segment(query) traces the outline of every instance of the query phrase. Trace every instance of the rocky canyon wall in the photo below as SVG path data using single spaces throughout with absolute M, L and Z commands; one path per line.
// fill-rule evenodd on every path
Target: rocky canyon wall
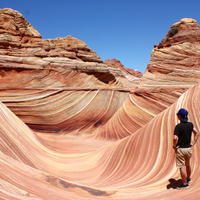
M 192 182 L 189 190 L 174 193 L 174 189 L 179 182 L 179 174 L 175 166 L 172 145 L 173 130 L 178 121 L 175 115 L 179 108 L 183 107 L 189 110 L 189 118 L 194 124 L 197 130 L 200 131 L 199 101 L 200 93 L 200 67 L 199 63 L 200 55 L 199 47 L 200 27 L 194 19 L 183 19 L 173 25 L 160 43 L 154 46 L 151 59 L 144 74 L 124 67 L 120 62 L 115 59 L 103 61 L 86 43 L 70 36 L 44 40 L 37 30 L 18 12 L 11 9 L 0 9 L 0 136 L 0 199 L 49 199 L 53 200 L 68 199 L 142 199 L 148 200 L 173 199 L 199 199 L 200 194 L 199 185 L 199 142 L 193 149 L 192 170 L 196 172 L 192 174 Z

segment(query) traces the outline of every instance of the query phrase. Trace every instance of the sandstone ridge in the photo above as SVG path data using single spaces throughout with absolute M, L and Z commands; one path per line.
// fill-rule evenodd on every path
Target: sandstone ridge
M 96 131 L 98 127 L 106 123 L 119 108 L 130 92 L 138 83 L 140 79 L 137 77 L 126 73 L 120 69 L 104 64 L 97 54 L 91 49 L 84 42 L 70 36 L 63 38 L 50 39 L 44 40 L 34 27 L 33 28 L 19 12 L 7 8 L 0 10 L 1 25 L 0 28 L 1 33 L 0 42 L 0 78 L 1 82 L 0 86 L 1 90 L 0 92 L 1 100 L 4 103 L 30 127 L 44 132 L 69 132 L 73 131 L 78 132 L 91 132 L 91 129 Z M 86 103 L 87 106 L 84 111 L 91 114 L 87 116 L 78 110 L 84 108 Z M 112 102 L 114 106 L 111 112 L 105 113 Z M 97 104 L 102 107 L 96 113 L 93 108 Z M 75 124 L 73 120 L 82 121 L 80 125 Z M 106 101 L 100 100 L 104 96 L 108 96 Z M 81 115 L 85 115 L 85 120 L 82 119 Z M 118 97 L 122 98 L 114 103 Z M 45 115 L 42 111 L 47 110 Z M 68 106 L 66 102 L 71 102 Z M 91 122 L 86 127 L 87 122 Z M 104 120 L 101 119 L 104 114 Z
M 27 22 L 23 15 L 18 12 L 8 8 L 0 10 L 0 19 L 1 17 L 0 27 L 1 33 L 0 44 L 3 48 L 7 48 L 11 47 L 16 49 L 15 55 L 24 56 L 48 57 L 63 57 L 80 60 L 87 61 L 94 61 L 100 63 L 102 63 L 101 59 L 98 57 L 94 51 L 87 47 L 85 43 L 77 39 L 70 36 L 63 38 L 62 37 L 54 39 L 43 40 L 41 35 L 38 32 L 31 24 Z
M 174 151 L 172 147 L 173 131 L 178 121 L 176 114 L 179 108 L 186 108 L 189 112 L 189 120 L 193 122 L 196 129 L 200 131 L 199 100 L 200 94 L 199 35 L 199 26 L 194 19 L 183 19 L 173 25 L 160 43 L 154 47 L 151 59 L 144 74 L 127 70 L 117 59 L 107 60 L 103 63 L 99 56 L 83 42 L 71 36 L 60 38 L 44 40 L 34 27 L 33 28 L 19 12 L 7 8 L 0 10 L 0 139 L 0 199 L 21 199 L 28 200 L 33 199 L 58 200 L 62 199 L 93 200 L 97 199 L 148 200 L 189 199 L 198 200 L 200 195 L 199 164 L 199 150 L 200 140 L 193 148 L 193 156 L 191 164 L 193 172 L 190 189 L 179 192 L 173 191 L 179 182 L 179 171 L 175 168 L 174 157 Z
M 200 53 L 199 49 L 200 47 L 199 43 L 200 39 L 200 27 L 195 20 L 185 18 L 172 25 L 166 36 L 162 39 L 161 43 L 154 46 L 152 53 L 152 57 L 143 76 L 140 85 L 167 85 L 169 84 L 174 85 L 194 85 L 200 81 L 200 68 L 199 70 L 200 62 L 199 57 Z

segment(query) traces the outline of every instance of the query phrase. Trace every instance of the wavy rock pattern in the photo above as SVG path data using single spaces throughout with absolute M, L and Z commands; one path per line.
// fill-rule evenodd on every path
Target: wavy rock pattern
M 98 133 L 98 137 L 113 134 L 109 137 L 113 139 L 118 139 L 126 137 L 145 125 L 149 121 L 159 114 L 162 111 L 166 109 L 178 99 L 180 95 L 187 91 L 192 86 L 196 84 L 200 81 L 200 65 L 199 61 L 200 55 L 199 49 L 200 49 L 199 43 L 200 37 L 200 28 L 196 21 L 192 19 L 183 19 L 173 25 L 161 43 L 155 46 L 152 52 L 152 57 L 145 72 L 136 88 L 135 88 L 130 92 L 129 97 L 118 111 Z M 119 128 L 115 128 L 115 121 L 122 126 Z M 108 60 L 107 63 L 111 62 L 110 66 L 114 61 L 112 62 Z
M 175 167 L 174 154 L 172 147 L 173 130 L 177 122 L 176 113 L 181 106 L 189 110 L 189 118 L 194 124 L 198 131 L 200 131 L 199 112 L 200 80 L 199 71 L 199 41 L 200 29 L 196 21 L 191 19 L 183 19 L 172 26 L 162 42 L 154 47 L 151 60 L 143 76 L 139 73 L 128 71 L 115 60 L 103 63 L 97 54 L 83 42 L 70 36 L 53 40 L 44 40 L 34 27 L 29 24 L 21 14 L 11 9 L 0 9 L 0 122 L 0 199 L 7 199 L 117 199 L 155 199 L 199 199 L 200 194 L 199 187 L 199 142 L 193 149 L 192 167 L 193 171 L 190 189 L 176 192 L 172 189 L 180 182 L 179 173 Z
M 66 146 L 62 144 L 59 140 L 69 140 L 70 136 L 40 135 L 36 135 L 18 118 L 7 108 L 2 104 L 0 104 L 1 131 L 1 144 L 0 163 L 1 171 L 0 178 L 2 179 L 0 196 L 9 199 L 29 199 L 29 197 L 36 199 L 40 198 L 63 199 L 93 199 L 101 197 L 105 198 L 118 199 L 175 199 L 179 198 L 186 199 L 193 194 L 192 199 L 199 199 L 200 192 L 199 187 L 200 183 L 199 178 L 200 173 L 198 160 L 200 151 L 199 142 L 193 147 L 192 170 L 193 168 L 192 181 L 190 185 L 190 190 L 179 191 L 175 193 L 173 189 L 176 183 L 173 184 L 174 179 L 178 179 L 178 172 L 175 167 L 174 153 L 172 147 L 173 130 L 177 122 L 176 113 L 180 107 L 188 108 L 190 121 L 193 122 L 198 131 L 200 131 L 199 110 L 200 84 L 197 84 L 181 96 L 178 101 L 157 116 L 138 131 L 122 140 L 115 142 L 110 142 L 94 140 L 90 141 L 90 144 L 87 149 L 87 139 L 79 141 L 73 141 L 76 137 L 71 136 L 71 140 L 77 144 L 84 143 L 80 146 L 86 147 L 85 152 L 65 152 Z M 46 145 L 50 142 L 57 141 L 53 148 Z M 94 147 L 90 146 L 92 141 Z
M 181 20 L 177 23 L 173 24 L 167 34 L 160 43 L 154 46 L 152 53 L 152 57 L 143 76 L 140 84 L 143 85 L 194 85 L 200 81 L 200 67 L 199 69 L 200 61 L 199 57 L 200 53 L 200 47 L 199 43 L 200 37 L 200 26 L 198 25 L 196 20 L 186 18 Z

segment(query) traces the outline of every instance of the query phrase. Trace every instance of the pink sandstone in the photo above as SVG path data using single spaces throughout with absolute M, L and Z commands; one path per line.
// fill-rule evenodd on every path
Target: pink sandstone
M 0 9 L 0 116 L 1 120 L 0 169 L 0 198 L 5 199 L 117 199 L 143 199 L 147 200 L 189 198 L 197 200 L 200 194 L 198 187 L 200 183 L 198 179 L 200 174 L 198 169 L 199 161 L 199 141 L 193 150 L 195 157 L 192 161 L 192 167 L 195 171 L 190 189 L 175 194 L 173 190 L 168 190 L 171 178 L 178 179 L 179 175 L 174 165 L 174 159 L 172 145 L 173 128 L 177 123 L 176 112 L 181 107 L 185 107 L 190 112 L 190 118 L 199 132 L 199 86 L 199 43 L 200 27 L 194 19 L 183 19 L 173 25 L 161 43 L 155 46 L 152 52 L 152 57 L 143 76 L 139 73 L 131 73 L 118 60 L 108 60 L 103 63 L 99 56 L 83 42 L 70 36 L 48 40 L 44 40 L 34 27 L 32 27 L 20 13 L 11 9 Z

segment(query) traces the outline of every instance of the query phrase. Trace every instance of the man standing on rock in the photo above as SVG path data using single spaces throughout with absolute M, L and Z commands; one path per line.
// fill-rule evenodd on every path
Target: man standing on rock
M 189 187 L 188 183 L 191 182 L 191 172 L 190 159 L 192 155 L 192 151 L 191 147 L 194 146 L 197 141 L 199 134 L 191 122 L 188 122 L 188 111 L 182 108 L 178 111 L 177 115 L 180 122 L 175 128 L 174 133 L 173 143 L 173 147 L 176 153 L 176 165 L 180 170 L 181 177 L 183 182 L 181 186 L 177 187 L 177 189 L 185 188 Z M 194 139 L 192 143 L 191 144 L 192 132 L 194 135 Z M 185 170 L 185 166 L 186 168 L 186 173 Z

